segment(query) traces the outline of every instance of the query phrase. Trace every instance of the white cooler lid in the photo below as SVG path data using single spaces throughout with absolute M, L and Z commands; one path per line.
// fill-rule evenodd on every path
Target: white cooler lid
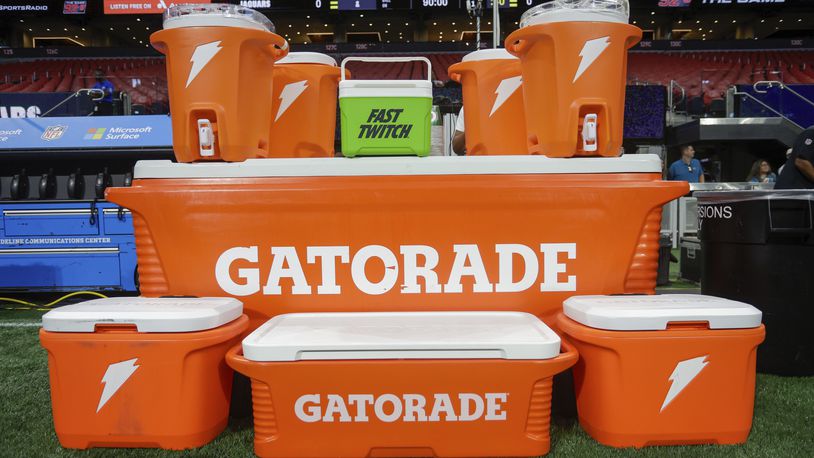
M 754 328 L 761 324 L 762 312 L 749 304 L 711 296 L 700 295 L 667 294 L 663 295 L 579 296 L 575 296 L 567 299 L 564 303 L 564 315 L 586 326 L 599 329 L 626 331 L 665 330 L 670 322 L 709 322 L 709 329 L 731 329 Z
M 339 99 L 352 97 L 367 98 L 410 97 L 417 97 L 432 98 L 432 83 L 427 80 L 354 80 L 344 79 L 339 82 L 338 89 Z
M 166 298 L 123 297 L 115 298 L 97 299 L 61 307 L 46 313 L 42 319 L 43 328 L 47 331 L 56 332 L 74 332 L 93 333 L 97 324 L 132 324 L 143 333 L 193 332 L 216 328 L 237 319 L 242 313 L 242 304 L 238 299 L 213 297 L 203 298 Z
M 553 158 L 535 155 L 499 156 L 453 156 L 397 157 L 333 158 L 283 158 L 251 159 L 241 162 L 175 163 L 168 160 L 137 161 L 133 175 L 137 179 L 232 178 L 259 177 L 377 176 L 422 175 L 492 175 L 515 174 L 581 174 L 614 173 L 661 173 L 662 160 L 656 154 L 632 154 L 619 157 Z
M 387 359 L 499 359 L 530 360 L 555 358 L 560 352 L 560 338 L 538 318 L 530 314 L 518 312 L 394 312 L 390 313 L 308 313 L 279 315 L 262 325 L 243 340 L 243 354 L 248 359 L 254 361 L 348 360 Z

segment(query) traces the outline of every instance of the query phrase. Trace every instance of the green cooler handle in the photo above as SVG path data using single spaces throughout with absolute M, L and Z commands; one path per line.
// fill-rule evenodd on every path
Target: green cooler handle
M 420 61 L 426 63 L 428 69 L 427 78 L 428 81 L 432 82 L 432 73 L 431 62 L 425 57 L 408 57 L 347 57 L 341 61 L 341 79 L 343 82 L 346 78 L 345 66 L 347 62 L 351 61 L 368 62 L 397 62 Z

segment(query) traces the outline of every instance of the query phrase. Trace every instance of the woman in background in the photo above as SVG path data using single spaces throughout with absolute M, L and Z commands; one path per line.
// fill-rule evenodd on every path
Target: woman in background
M 755 161 L 747 178 L 747 182 L 758 183 L 776 183 L 776 174 L 772 172 L 770 164 L 764 160 Z

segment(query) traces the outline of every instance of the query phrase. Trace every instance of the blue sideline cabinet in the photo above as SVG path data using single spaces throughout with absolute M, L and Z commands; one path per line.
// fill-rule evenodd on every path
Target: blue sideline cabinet
M 31 292 L 66 292 L 82 290 L 111 291 L 137 291 L 135 242 L 131 215 L 129 211 L 109 202 L 99 201 L 0 201 L 0 290 Z

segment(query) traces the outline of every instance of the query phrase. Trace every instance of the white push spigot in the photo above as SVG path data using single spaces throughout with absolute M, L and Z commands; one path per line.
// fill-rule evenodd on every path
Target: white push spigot
M 208 119 L 198 119 L 197 123 L 199 139 L 199 152 L 201 157 L 210 157 L 215 155 L 214 147 L 214 134 L 211 123 Z
M 592 152 L 598 150 L 597 135 L 597 124 L 598 118 L 597 114 L 590 113 L 586 115 L 583 123 L 582 134 L 583 150 Z

